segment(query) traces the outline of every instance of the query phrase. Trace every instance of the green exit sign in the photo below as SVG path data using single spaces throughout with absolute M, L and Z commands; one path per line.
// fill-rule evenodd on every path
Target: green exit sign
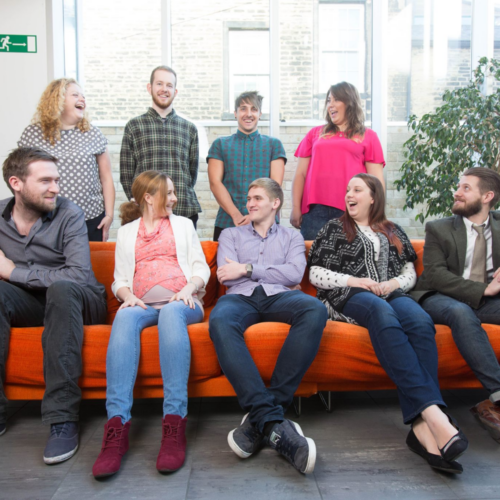
M 18 35 L 0 34 L 0 53 L 37 53 L 37 37 L 33 35 Z

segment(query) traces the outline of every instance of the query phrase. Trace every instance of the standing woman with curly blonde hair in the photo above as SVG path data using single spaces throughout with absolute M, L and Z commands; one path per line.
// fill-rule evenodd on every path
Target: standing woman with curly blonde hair
M 90 241 L 107 241 L 110 227 L 113 221 L 115 194 L 110 158 L 107 148 L 107 140 L 99 129 L 90 124 L 86 111 L 85 95 L 76 80 L 69 78 L 61 78 L 50 83 L 41 96 L 32 124 L 26 128 L 18 142 L 18 146 L 39 147 L 59 159 L 57 164 L 60 175 L 60 195 L 71 200 L 84 211 Z

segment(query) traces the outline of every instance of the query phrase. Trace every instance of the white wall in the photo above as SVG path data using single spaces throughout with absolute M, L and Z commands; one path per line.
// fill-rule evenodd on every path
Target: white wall
M 47 56 L 46 23 L 46 2 L 42 0 L 0 0 L 0 34 L 37 35 L 37 53 L 0 53 L 0 163 L 2 164 L 9 152 L 17 146 L 17 142 L 23 130 L 31 121 L 41 94 L 48 83 Z M 0 200 L 10 196 L 10 192 L 0 176 Z

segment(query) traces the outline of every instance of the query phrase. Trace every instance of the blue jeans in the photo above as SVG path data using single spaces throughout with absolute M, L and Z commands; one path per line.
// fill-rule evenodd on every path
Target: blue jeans
M 222 369 L 235 390 L 240 404 L 243 410 L 250 413 L 250 422 L 262 432 L 266 422 L 283 420 L 285 411 L 292 402 L 294 394 L 308 368 L 316 356 L 327 319 L 327 311 L 325 306 L 315 298 L 298 291 L 285 292 L 270 296 L 266 295 L 263 288 L 258 286 L 250 297 L 236 294 L 231 294 L 221 297 L 210 315 L 209 330 Z M 249 352 L 244 339 L 244 333 L 247 328 L 259 322 L 280 322 L 292 325 L 284 343 L 275 366 L 271 380 L 270 387 L 266 388 L 257 368 Z
M 367 328 L 377 357 L 382 366 L 396 386 L 405 423 L 411 423 L 423 410 L 432 405 L 446 406 L 440 392 L 438 378 L 438 359 L 434 325 L 428 314 L 410 297 L 400 297 L 387 302 L 370 292 L 361 292 L 349 299 L 343 309 L 343 314 L 354 319 L 362 326 Z
M 178 415 L 184 418 L 187 414 L 187 386 L 190 368 L 190 357 L 191 353 L 187 325 L 202 321 L 204 315 L 198 305 L 192 310 L 181 301 L 175 301 L 158 310 L 148 306 L 146 310 L 138 306 L 126 308 L 118 311 L 114 321 L 108 347 L 106 364 L 107 380 L 106 406 L 109 419 L 119 415 L 124 423 L 130 420 L 133 401 L 133 391 L 138 369 L 140 354 L 140 337 L 143 329 L 158 324 L 159 340 L 159 352 L 164 391 L 163 415 L 171 414 Z
M 436 324 L 444 324 L 451 328 L 454 340 L 462 356 L 482 384 L 490 393 L 490 398 L 493 402 L 500 401 L 500 366 L 486 333 L 480 323 L 500 325 L 500 297 L 485 297 L 484 304 L 477 309 L 472 308 L 466 304 L 446 295 L 435 293 L 422 301 L 422 307 L 431 317 Z
M 302 220 L 300 232 L 305 240 L 315 240 L 318 233 L 323 226 L 332 219 L 341 217 L 344 213 L 343 210 L 325 205 L 317 204 L 311 204 L 308 212 L 302 216 Z

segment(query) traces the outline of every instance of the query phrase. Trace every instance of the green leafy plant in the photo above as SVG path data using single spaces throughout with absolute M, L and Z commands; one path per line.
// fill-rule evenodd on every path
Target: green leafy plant
M 404 145 L 406 160 L 400 168 L 401 178 L 394 182 L 398 190 L 406 189 L 406 203 L 404 207 L 412 209 L 423 203 L 423 209 L 415 218 L 423 223 L 426 217 L 434 215 L 451 215 L 450 209 L 453 203 L 453 192 L 463 171 L 474 166 L 488 167 L 500 172 L 500 88 L 485 97 L 481 92 L 481 87 L 487 77 L 500 81 L 500 62 L 494 59 L 482 58 L 472 80 L 468 86 L 445 92 L 443 96 L 444 105 L 436 109 L 434 113 L 426 114 L 419 119 L 413 114 L 409 119 L 407 127 L 415 133 Z

